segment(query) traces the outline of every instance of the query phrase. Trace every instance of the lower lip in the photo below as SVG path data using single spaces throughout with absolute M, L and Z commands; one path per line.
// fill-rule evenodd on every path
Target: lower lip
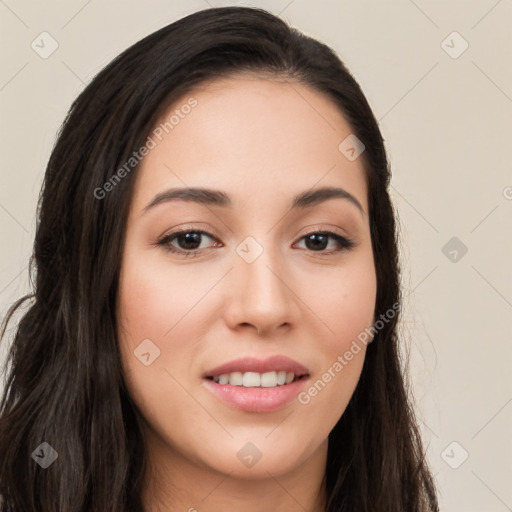
M 252 387 L 234 386 L 227 384 L 219 384 L 209 379 L 204 379 L 205 385 L 219 398 L 231 406 L 247 412 L 271 412 L 282 408 L 291 403 L 300 392 L 309 378 L 305 377 L 291 383 L 279 386 L 267 388 L 261 387 Z

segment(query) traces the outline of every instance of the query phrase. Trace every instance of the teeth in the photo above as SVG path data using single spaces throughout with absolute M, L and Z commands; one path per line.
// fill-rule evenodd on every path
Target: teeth
M 239 386 L 243 385 L 243 373 L 239 372 L 234 372 L 228 375 L 227 374 L 228 379 L 228 383 Z
M 261 376 L 261 387 L 276 387 L 277 385 L 277 375 L 275 371 L 264 373 Z
M 229 382 L 229 376 L 228 374 L 224 374 L 219 376 L 219 384 L 228 384 Z
M 227 384 L 236 386 L 251 387 L 275 387 L 291 383 L 295 378 L 295 374 L 292 372 L 280 371 L 272 371 L 259 374 L 261 373 L 253 372 L 234 372 L 213 377 L 213 381 L 220 384 Z
M 261 383 L 261 376 L 259 373 L 253 372 L 245 372 L 243 376 L 243 380 L 242 385 L 245 387 L 259 387 Z

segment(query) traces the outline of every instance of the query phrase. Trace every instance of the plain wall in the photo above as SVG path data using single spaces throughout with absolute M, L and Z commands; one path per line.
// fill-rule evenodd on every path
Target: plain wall
M 439 486 L 443 512 L 502 512 L 512 509 L 512 382 L 511 378 L 512 268 L 512 172 L 510 151 L 512 140 L 512 41 L 511 36 L 512 4 L 504 1 L 326 1 L 279 0 L 254 2 L 186 1 L 36 1 L 7 0 L 0 3 L 2 62 L 0 73 L 0 107 L 2 149 L 0 199 L 0 312 L 3 317 L 9 304 L 28 290 L 27 267 L 34 237 L 36 204 L 45 168 L 58 129 L 73 99 L 102 67 L 132 43 L 187 14 L 212 6 L 245 4 L 267 8 L 306 33 L 332 46 L 359 81 L 380 123 L 392 165 L 392 195 L 400 218 L 403 262 L 404 312 L 401 331 L 410 346 L 411 376 L 429 460 Z M 30 45 L 46 30 L 60 45 L 53 54 L 44 60 Z

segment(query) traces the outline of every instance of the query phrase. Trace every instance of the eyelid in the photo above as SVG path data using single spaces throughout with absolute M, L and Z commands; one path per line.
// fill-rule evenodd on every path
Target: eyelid
M 344 238 L 351 238 L 346 231 L 338 227 L 330 225 L 326 227 L 325 225 L 319 224 L 313 224 L 307 226 L 299 231 L 295 238 L 301 238 L 310 234 L 316 233 L 318 232 L 327 233 L 331 232 L 336 234 Z
M 200 233 L 209 237 L 213 239 L 218 240 L 216 236 L 212 234 L 212 230 L 211 226 L 207 225 L 199 225 L 185 225 L 170 229 L 160 236 L 158 237 L 157 242 L 167 238 L 176 236 L 183 233 L 187 233 L 191 232 Z

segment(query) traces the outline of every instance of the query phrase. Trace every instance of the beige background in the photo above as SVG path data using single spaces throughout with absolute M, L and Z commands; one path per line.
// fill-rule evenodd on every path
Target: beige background
M 279 0 L 254 2 L 190 1 L 37 1 L 0 0 L 2 63 L 0 71 L 0 95 L 2 150 L 0 200 L 0 312 L 3 316 L 9 304 L 27 290 L 27 265 L 35 229 L 35 208 L 43 173 L 58 129 L 72 101 L 94 75 L 116 55 L 142 37 L 187 14 L 211 6 L 244 4 L 264 7 L 281 16 L 296 27 L 332 46 L 358 78 L 381 125 L 393 168 L 393 195 L 400 217 L 403 245 L 405 309 L 403 333 L 410 342 L 412 378 L 429 458 L 440 488 L 443 512 L 504 512 L 512 509 L 512 381 L 511 377 L 512 269 L 512 177 L 510 151 L 512 144 L 512 73 L 511 2 L 506 0 L 448 1 L 405 0 L 384 2 Z M 60 47 L 44 60 L 30 46 L 43 30 L 49 32 Z

